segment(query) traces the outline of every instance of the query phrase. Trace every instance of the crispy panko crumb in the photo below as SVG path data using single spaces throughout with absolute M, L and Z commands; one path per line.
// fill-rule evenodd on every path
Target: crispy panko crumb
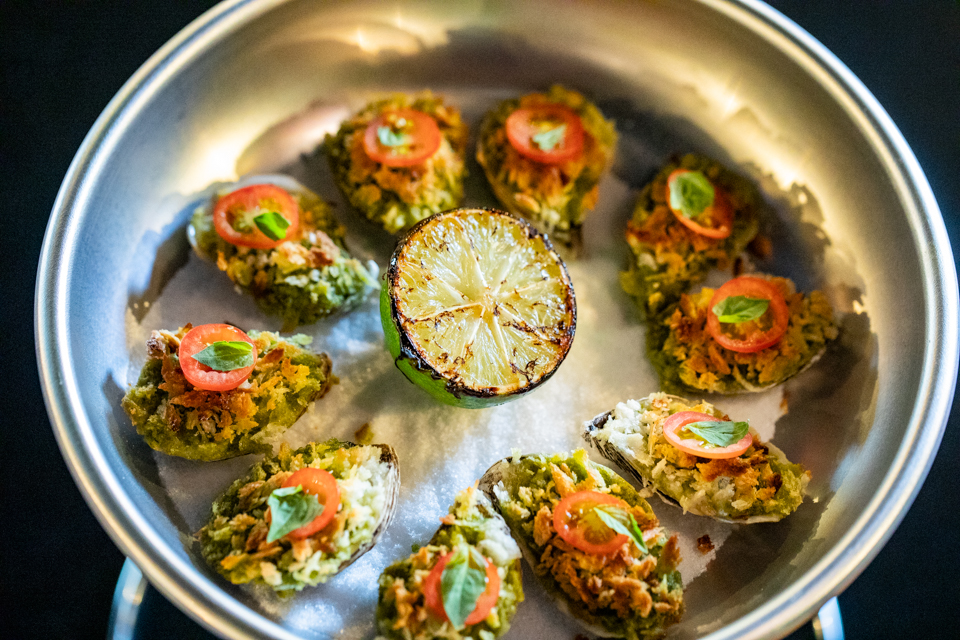
M 714 549 L 715 547 L 709 535 L 704 535 L 697 538 L 697 548 L 700 553 L 705 555 Z

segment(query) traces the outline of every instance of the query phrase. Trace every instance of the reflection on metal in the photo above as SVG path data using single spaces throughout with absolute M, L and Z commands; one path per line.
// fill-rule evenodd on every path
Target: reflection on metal
M 107 640 L 133 640 L 138 615 L 143 596 L 148 584 L 141 571 L 130 559 L 126 559 L 120 574 L 113 598 L 107 636 Z
M 841 614 L 837 598 L 832 598 L 823 605 L 816 616 L 812 621 L 812 625 L 815 636 L 818 640 L 844 640 L 844 634 Z

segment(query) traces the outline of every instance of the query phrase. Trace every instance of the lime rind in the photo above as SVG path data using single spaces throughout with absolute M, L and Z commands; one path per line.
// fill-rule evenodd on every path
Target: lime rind
M 509 398 L 504 398 L 499 403 L 488 398 L 466 395 L 449 388 L 448 382 L 431 369 L 418 367 L 416 354 L 408 345 L 404 348 L 401 336 L 393 320 L 393 308 L 388 289 L 385 285 L 381 291 L 380 303 L 381 319 L 385 335 L 385 344 L 397 367 L 407 378 L 434 398 L 442 403 L 463 408 L 481 408 L 506 402 Z

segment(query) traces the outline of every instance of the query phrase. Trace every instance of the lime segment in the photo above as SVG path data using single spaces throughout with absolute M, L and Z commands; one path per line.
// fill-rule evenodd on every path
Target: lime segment
M 505 401 L 536 386 L 550 376 L 562 362 L 572 342 L 576 319 L 575 298 L 565 266 L 547 241 L 527 223 L 497 210 L 461 209 L 434 216 L 415 227 L 394 253 L 383 294 L 389 297 L 389 312 L 383 317 L 388 346 L 405 374 L 445 402 L 462 406 L 485 406 Z

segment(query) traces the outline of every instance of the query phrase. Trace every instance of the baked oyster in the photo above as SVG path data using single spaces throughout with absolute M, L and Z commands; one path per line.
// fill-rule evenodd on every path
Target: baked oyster
M 324 143 L 334 180 L 352 206 L 390 233 L 397 233 L 438 212 L 458 206 L 462 198 L 468 128 L 463 122 L 458 109 L 444 103 L 442 97 L 424 92 L 413 96 L 398 93 L 369 104 L 342 124 L 336 134 L 327 136 Z
M 705 392 L 728 394 L 761 391 L 780 384 L 808 367 L 820 357 L 829 342 L 839 335 L 832 308 L 825 294 L 817 290 L 805 295 L 796 291 L 793 283 L 786 278 L 751 275 L 732 279 L 716 290 L 706 287 L 697 293 L 683 294 L 675 306 L 661 317 L 648 322 L 647 355 L 660 376 L 661 390 L 677 394 Z
M 363 446 L 333 439 L 323 443 L 310 443 L 296 451 L 283 444 L 278 454 L 255 464 L 245 476 L 237 480 L 213 503 L 211 520 L 197 533 L 204 559 L 230 582 L 267 584 L 282 595 L 326 582 L 372 548 L 387 527 L 395 511 L 400 481 L 396 455 L 390 446 L 381 444 Z
M 584 424 L 584 438 L 591 443 L 608 459 L 629 472 L 643 485 L 654 488 L 664 501 L 679 506 L 687 513 L 709 517 L 726 522 L 745 524 L 778 521 L 795 511 L 803 501 L 810 474 L 802 465 L 791 463 L 780 449 L 761 440 L 757 434 L 744 423 L 734 423 L 726 414 L 707 402 L 695 402 L 663 393 L 655 393 L 645 398 L 620 403 L 613 409 Z M 706 433 L 714 442 L 683 432 L 690 425 L 712 424 L 713 433 Z M 746 439 L 738 448 L 728 441 Z M 678 438 L 678 433 L 689 437 L 680 439 L 679 447 L 673 444 Z
M 425 640 L 430 638 L 492 640 L 506 633 L 518 605 L 523 599 L 520 552 L 503 520 L 483 494 L 472 487 L 457 494 L 454 504 L 447 515 L 441 518 L 441 526 L 427 545 L 415 549 L 412 555 L 387 567 L 381 576 L 376 618 L 379 632 L 384 637 L 397 640 Z
M 239 290 L 252 296 L 264 312 L 282 318 L 284 330 L 313 323 L 334 313 L 356 306 L 378 287 L 378 267 L 372 260 L 364 263 L 350 256 L 344 244 L 345 228 L 334 219 L 330 205 L 314 193 L 286 175 L 252 176 L 219 190 L 211 200 L 196 210 L 188 227 L 188 239 L 199 257 L 215 263 L 226 274 Z
M 682 582 L 677 568 L 680 560 L 677 536 L 665 533 L 649 505 L 631 485 L 608 468 L 589 461 L 584 450 L 568 454 L 511 456 L 491 466 L 479 483 L 508 524 L 536 578 L 559 607 L 591 632 L 603 637 L 618 637 L 632 639 L 658 637 L 680 619 L 683 609 Z
M 167 454 L 194 460 L 213 461 L 251 453 L 272 452 L 269 439 L 283 432 L 301 416 L 314 401 L 322 397 L 336 380 L 331 371 L 331 361 L 327 355 L 306 350 L 313 338 L 300 334 L 285 339 L 272 332 L 251 331 L 247 334 L 229 325 L 201 325 L 196 328 L 189 324 L 175 331 L 154 330 L 147 342 L 148 359 L 142 368 L 137 383 L 128 390 L 121 403 L 137 431 L 152 448 Z M 196 347 L 231 340 L 252 344 L 255 364 L 223 373 L 201 365 L 191 357 L 182 350 L 182 341 L 188 339 Z
M 599 180 L 613 161 L 617 137 L 613 123 L 605 119 L 597 107 L 577 92 L 555 84 L 545 93 L 533 93 L 501 102 L 485 116 L 481 125 L 476 155 L 497 198 L 507 210 L 530 220 L 554 242 L 577 249 L 581 242 L 581 228 L 588 211 L 596 205 Z
M 678 301 L 680 295 L 703 280 L 711 268 L 729 269 L 736 258 L 756 236 L 759 228 L 761 199 L 752 183 L 713 160 L 697 154 L 687 154 L 666 164 L 639 194 L 632 218 L 627 225 L 625 236 L 633 255 L 628 268 L 620 277 L 622 289 L 636 299 L 641 316 L 650 320 Z

